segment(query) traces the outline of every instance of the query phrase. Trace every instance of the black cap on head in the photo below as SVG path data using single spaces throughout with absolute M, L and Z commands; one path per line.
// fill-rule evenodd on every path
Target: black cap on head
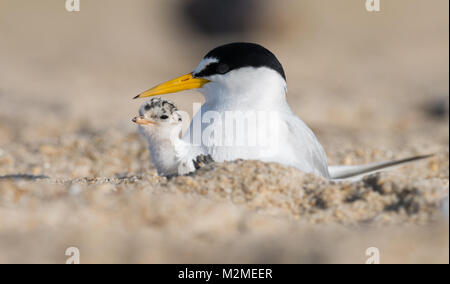
M 262 46 L 254 43 L 237 42 L 224 45 L 215 48 L 206 54 L 203 58 L 215 58 L 219 61 L 208 65 L 203 70 L 193 75 L 196 77 L 205 77 L 218 74 L 224 74 L 230 71 L 244 67 L 266 67 L 274 70 L 277 72 L 286 80 L 285 74 L 282 66 L 274 54 Z

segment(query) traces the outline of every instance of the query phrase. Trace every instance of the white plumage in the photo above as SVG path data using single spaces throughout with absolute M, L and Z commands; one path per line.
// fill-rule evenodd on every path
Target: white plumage
M 305 172 L 312 173 L 325 177 L 329 177 L 326 155 L 322 147 L 312 132 L 303 121 L 293 114 L 286 100 L 286 81 L 275 71 L 265 67 L 246 67 L 235 70 L 223 75 L 214 75 L 205 78 L 211 81 L 198 90 L 205 96 L 205 102 L 201 108 L 201 113 L 197 113 L 192 122 L 187 135 L 183 138 L 187 142 L 192 142 L 200 139 L 189 139 L 195 135 L 202 135 L 202 150 L 211 155 L 216 162 L 229 161 L 238 159 L 253 160 L 260 160 L 268 162 L 276 162 L 295 167 Z M 239 147 L 234 125 L 226 124 L 227 114 L 232 115 L 246 114 L 256 116 L 256 128 L 250 127 L 245 129 L 245 145 Z M 202 128 L 202 133 L 194 133 L 194 122 L 203 119 Z M 210 119 L 211 113 L 220 116 L 220 125 L 217 120 Z M 231 136 L 233 145 L 225 146 L 225 142 Z M 209 135 L 204 135 L 208 129 L 216 129 Z M 251 141 L 256 141 L 255 145 L 249 145 Z M 198 66 L 206 66 L 203 62 Z M 266 134 L 260 138 L 260 133 Z M 245 121 L 245 125 L 252 125 Z
M 169 177 L 171 176 L 184 175 L 194 172 L 203 163 L 211 162 L 205 154 L 204 156 L 200 148 L 194 147 L 180 139 L 182 127 L 182 117 L 172 102 L 158 98 L 154 98 L 142 105 L 139 111 L 139 116 L 132 120 L 140 125 L 138 126 L 140 134 L 147 140 L 151 159 L 156 168 L 159 175 Z

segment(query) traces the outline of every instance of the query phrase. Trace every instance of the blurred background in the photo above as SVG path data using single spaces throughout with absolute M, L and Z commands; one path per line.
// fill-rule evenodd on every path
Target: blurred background
M 68 240 L 83 241 L 93 251 L 91 261 L 108 261 L 177 262 L 177 251 L 186 240 L 166 241 L 167 250 L 137 259 L 129 253 L 131 245 L 139 255 L 137 241 L 152 240 L 155 251 L 168 239 L 162 224 L 145 219 L 128 224 L 137 215 L 121 199 L 104 214 L 94 215 L 105 200 L 102 194 L 99 203 L 79 202 L 69 194 L 80 190 L 71 186 L 55 189 L 45 184 L 24 184 L 6 179 L 9 175 L 26 174 L 71 180 L 84 177 L 116 177 L 147 173 L 154 174 L 144 142 L 136 135 L 136 126 L 131 122 L 143 100 L 131 100 L 135 95 L 161 82 L 192 71 L 207 52 L 218 45 L 236 41 L 256 42 L 271 50 L 283 64 L 287 77 L 289 102 L 293 109 L 314 131 L 326 150 L 331 164 L 351 164 L 430 153 L 439 153 L 432 161 L 412 165 L 401 173 L 406 176 L 442 181 L 448 188 L 449 102 L 449 0 L 381 0 L 381 12 L 367 12 L 364 0 L 285 0 L 281 1 L 259 0 L 81 0 L 81 11 L 69 13 L 65 8 L 65 0 L 0 0 L 0 253 L 0 262 L 25 261 L 24 254 L 34 257 L 27 260 L 53 262 Z M 392 254 L 391 261 L 448 262 L 448 226 L 438 233 L 419 237 L 408 249 L 426 243 L 432 247 L 423 247 L 424 255 L 402 258 L 402 254 Z M 172 237 L 179 235 L 179 227 L 190 230 L 191 222 L 201 223 L 205 215 L 211 215 L 211 224 L 224 217 L 223 212 L 207 213 L 216 203 L 188 203 L 179 207 L 170 195 L 166 200 L 181 218 Z M 165 96 L 192 114 L 192 102 L 202 102 L 202 96 L 193 91 Z M 339 257 L 315 259 L 316 253 L 303 251 L 287 259 L 291 261 L 350 261 L 345 250 Z M 119 244 L 125 247 L 120 253 L 98 258 L 104 252 L 103 237 L 112 238 L 106 245 L 113 249 Z M 67 219 L 75 218 L 70 212 L 79 212 L 80 219 L 74 219 L 75 233 L 65 233 L 61 229 Z M 330 246 L 347 238 L 347 248 L 352 248 L 355 240 L 345 234 L 324 242 Z M 254 258 L 238 258 L 249 262 L 272 259 L 262 253 Z M 193 208 L 199 208 L 194 221 L 182 219 Z M 390 244 L 394 248 L 412 233 L 397 234 L 398 243 Z M 145 215 L 161 214 L 141 203 Z M 45 255 L 34 245 L 45 241 Z M 193 254 L 185 253 L 182 260 L 192 262 Z M 280 232 L 277 226 L 266 225 L 267 231 Z M 112 236 L 109 232 L 122 226 L 126 229 Z M 111 191 L 122 193 L 120 186 L 109 185 Z M 249 241 L 257 251 L 261 249 L 251 236 Z M 249 227 L 257 237 L 261 226 Z M 121 239 L 133 231 L 137 239 Z M 235 254 L 227 260 L 233 262 L 241 251 L 238 247 Z M 59 243 L 58 251 L 49 251 L 53 243 Z M 217 257 L 229 247 L 225 241 L 224 250 L 217 249 Z M 363 239 L 369 242 L 374 235 L 367 233 Z M 165 209 L 162 214 L 169 218 L 173 214 Z M 105 189 L 94 187 L 93 195 Z M 240 218 L 231 223 L 240 228 Z M 93 235 L 91 229 L 100 230 L 100 235 Z M 116 228 L 107 227 L 116 222 L 121 223 Z M 314 244 L 317 236 L 308 234 Z M 264 246 L 268 247 L 274 242 L 271 238 Z M 208 257 L 197 260 L 218 261 Z M 236 211 L 226 209 L 231 217 Z M 151 203 L 158 208 L 159 199 Z M 89 220 L 90 227 L 82 227 Z
M 382 1 L 382 10 L 377 13 L 367 13 L 363 0 L 350 0 L 342 1 L 286 0 L 281 3 L 267 0 L 189 0 L 179 1 L 171 0 L 151 1 L 81 0 L 81 11 L 68 13 L 63 0 L 28 1 L 24 0 L 1 0 L 0 5 L 0 144 L 18 135 L 22 139 L 34 139 L 20 134 L 24 127 L 31 125 L 39 135 L 53 135 L 73 131 L 74 123 L 103 127 L 119 126 L 131 131 L 135 128 L 129 121 L 143 101 L 132 101 L 132 96 L 158 83 L 193 70 L 203 56 L 217 45 L 235 41 L 248 41 L 260 43 L 275 53 L 285 68 L 289 89 L 288 98 L 295 112 L 317 131 L 327 131 L 338 128 L 365 131 L 386 131 L 386 127 L 415 128 L 421 119 L 428 114 L 437 119 L 448 114 L 448 4 L 447 0 L 413 0 Z M 192 111 L 192 102 L 202 100 L 201 96 L 193 92 L 166 96 L 188 111 Z M 18 129 L 8 129 L 12 122 Z

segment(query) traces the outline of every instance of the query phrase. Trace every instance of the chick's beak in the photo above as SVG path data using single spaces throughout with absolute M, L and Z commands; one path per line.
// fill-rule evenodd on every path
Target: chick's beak
M 174 93 L 185 90 L 196 89 L 201 88 L 202 86 L 210 81 L 205 79 L 199 78 L 194 78 L 192 74 L 193 73 L 189 73 L 169 81 L 165 82 L 154 87 L 138 95 L 133 99 L 148 97 L 170 93 Z
M 156 124 L 152 121 L 151 121 L 143 116 L 141 115 L 142 116 L 138 116 L 132 119 L 132 123 L 133 122 L 137 124 L 144 125 Z

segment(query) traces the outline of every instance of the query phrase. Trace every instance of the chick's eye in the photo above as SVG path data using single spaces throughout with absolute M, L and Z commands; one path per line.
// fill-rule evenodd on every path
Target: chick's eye
M 170 118 L 166 115 L 164 115 L 160 116 L 161 119 L 165 119 L 163 120 Z

